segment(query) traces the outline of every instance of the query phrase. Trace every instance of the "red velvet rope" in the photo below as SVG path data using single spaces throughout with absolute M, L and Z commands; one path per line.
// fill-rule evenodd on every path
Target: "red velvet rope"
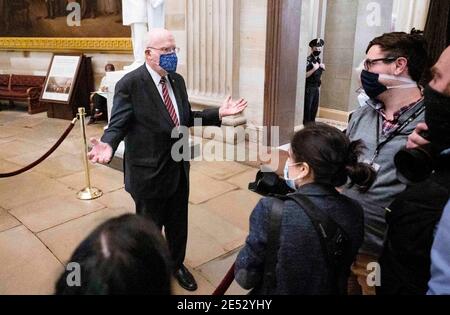
M 226 291 L 227 291 L 234 280 L 234 274 L 235 264 L 233 264 L 222 281 L 213 293 L 212 295 L 216 296 L 220 296 L 224 295 Z
M 25 172 L 35 167 L 41 163 L 51 155 L 61 144 L 67 137 L 74 127 L 76 122 L 76 119 L 74 119 L 63 134 L 51 149 L 40 158 L 34 162 L 27 166 L 23 168 L 13 172 L 7 173 L 3 173 L 5 174 L 0 173 L 0 178 L 6 178 L 16 176 Z

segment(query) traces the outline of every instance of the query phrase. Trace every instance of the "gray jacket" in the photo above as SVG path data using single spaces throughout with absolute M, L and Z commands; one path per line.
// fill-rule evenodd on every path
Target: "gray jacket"
M 344 189 L 343 193 L 348 196 L 358 201 L 362 206 L 364 210 L 365 224 L 365 236 L 364 243 L 360 250 L 360 253 L 379 256 L 383 245 L 386 231 L 385 213 L 386 209 L 393 201 L 398 194 L 405 190 L 406 185 L 400 182 L 397 176 L 397 171 L 394 162 L 394 158 L 397 152 L 406 146 L 408 137 L 414 130 L 419 122 L 424 121 L 424 111 L 413 120 L 396 136 L 383 147 L 378 155 L 374 160 L 374 165 L 380 167 L 377 171 L 377 178 L 373 185 L 367 193 L 360 193 L 356 188 Z M 363 152 L 360 161 L 365 162 L 372 160 L 377 147 L 377 131 L 379 135 L 380 144 L 388 137 L 382 134 L 382 128 L 383 118 L 371 104 L 363 107 L 354 112 L 349 123 L 347 134 L 352 141 L 362 139 L 367 147 Z M 399 125 L 408 120 L 413 114 L 422 109 L 425 104 L 421 100 L 417 105 L 410 109 L 401 116 L 399 120 Z

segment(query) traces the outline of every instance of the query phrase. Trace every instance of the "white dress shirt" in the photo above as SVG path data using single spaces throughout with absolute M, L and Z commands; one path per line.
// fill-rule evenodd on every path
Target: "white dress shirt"
M 162 85 L 160 83 L 160 81 L 162 77 L 155 71 L 146 63 L 145 64 L 158 90 L 162 100 L 163 100 L 164 103 L 164 100 L 162 89 Z M 168 89 L 170 100 L 171 98 L 177 117 L 181 125 L 181 122 L 178 107 L 178 105 L 169 79 L 166 76 L 166 84 Z

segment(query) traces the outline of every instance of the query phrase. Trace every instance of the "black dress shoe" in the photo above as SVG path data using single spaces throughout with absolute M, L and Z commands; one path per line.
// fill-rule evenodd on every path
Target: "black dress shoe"
M 181 287 L 189 291 L 194 291 L 198 289 L 197 284 L 193 276 L 185 266 L 184 265 L 174 273 L 174 275 Z

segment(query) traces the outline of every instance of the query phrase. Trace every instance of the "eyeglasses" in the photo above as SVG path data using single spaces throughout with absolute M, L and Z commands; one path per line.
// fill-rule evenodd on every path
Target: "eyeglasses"
M 147 49 L 151 49 L 158 50 L 164 53 L 164 54 L 179 53 L 180 49 L 180 48 L 177 47 L 173 48 L 174 47 L 170 48 L 159 48 L 151 47 L 147 47 Z
M 368 70 L 369 70 L 371 66 L 372 66 L 377 62 L 382 61 L 386 63 L 391 63 L 396 61 L 399 57 L 384 57 L 386 58 L 370 59 L 365 59 L 364 64 L 365 69 Z

